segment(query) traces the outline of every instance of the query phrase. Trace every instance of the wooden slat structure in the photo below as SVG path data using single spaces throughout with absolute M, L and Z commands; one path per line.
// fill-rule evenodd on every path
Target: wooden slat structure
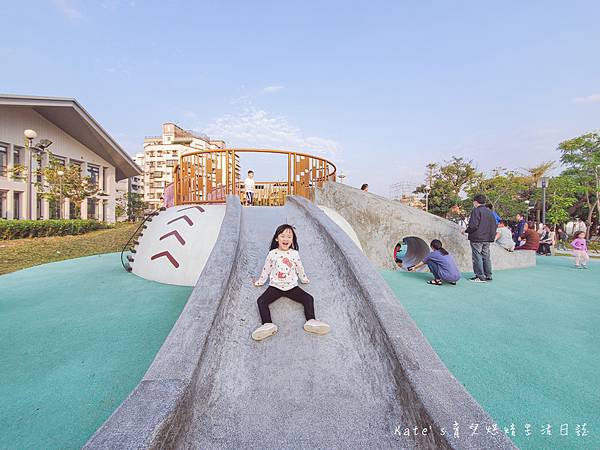
M 293 151 L 261 149 L 218 149 L 212 150 L 192 152 L 182 155 L 174 171 L 174 201 L 176 205 L 204 203 L 225 203 L 228 194 L 238 195 L 242 198 L 245 193 L 239 170 L 239 158 L 241 154 L 249 153 L 286 154 L 288 158 L 286 181 L 255 181 L 255 204 L 267 206 L 283 205 L 287 195 L 298 195 L 310 199 L 315 187 L 321 187 L 325 181 L 336 181 L 336 168 L 333 163 L 320 157 Z

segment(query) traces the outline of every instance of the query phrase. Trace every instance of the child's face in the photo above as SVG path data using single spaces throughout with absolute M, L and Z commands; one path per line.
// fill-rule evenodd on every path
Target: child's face
M 251 179 L 253 179 L 254 175 L 254 173 L 250 172 L 249 174 L 248 172 L 248 177 Z
M 285 229 L 282 233 L 278 235 L 277 240 L 279 248 L 279 249 L 284 250 L 288 250 L 291 246 L 293 242 L 293 234 L 292 230 L 288 228 L 289 229 Z

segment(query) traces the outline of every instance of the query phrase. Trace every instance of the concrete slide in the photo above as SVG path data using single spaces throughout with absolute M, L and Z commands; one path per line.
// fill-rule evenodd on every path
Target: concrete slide
M 494 422 L 445 367 L 372 264 L 345 233 L 325 213 L 305 199 L 290 197 L 285 207 L 241 208 L 238 197 L 230 197 L 219 237 L 182 314 L 140 384 L 86 444 L 87 449 L 126 448 L 263 448 L 451 448 L 470 449 L 515 448 L 502 432 L 491 434 L 484 430 Z M 331 334 L 323 336 L 308 334 L 302 328 L 304 321 L 302 306 L 284 297 L 271 305 L 271 314 L 280 331 L 266 341 L 254 342 L 249 335 L 260 323 L 256 300 L 264 289 L 252 286 L 263 265 L 274 229 L 284 222 L 296 226 L 303 263 L 311 283 L 303 287 L 315 297 L 316 317 L 332 325 Z M 484 431 L 470 437 L 469 424 L 477 422 Z M 462 433 L 458 437 L 453 434 L 453 423 L 460 424 Z

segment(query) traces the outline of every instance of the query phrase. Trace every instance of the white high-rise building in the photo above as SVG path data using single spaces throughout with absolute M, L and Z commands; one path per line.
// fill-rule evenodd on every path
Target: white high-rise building
M 181 155 L 187 152 L 197 150 L 223 149 L 227 147 L 223 140 L 211 140 L 208 136 L 191 131 L 185 130 L 173 123 L 164 123 L 162 136 L 147 137 L 144 140 L 144 153 L 135 155 L 136 162 L 143 168 L 143 182 L 144 200 L 149 204 L 151 209 L 156 209 L 161 206 L 163 194 L 166 186 L 173 182 L 173 170 Z

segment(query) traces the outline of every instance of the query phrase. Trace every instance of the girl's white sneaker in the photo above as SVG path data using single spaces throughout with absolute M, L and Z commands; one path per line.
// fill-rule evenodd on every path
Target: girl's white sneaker
M 309 319 L 304 325 L 304 330 L 308 332 L 319 334 L 325 334 L 329 333 L 330 329 L 329 325 L 319 320 L 315 319 Z
M 272 323 L 265 323 L 258 328 L 252 332 L 252 338 L 257 341 L 260 341 L 269 337 L 275 334 L 278 329 L 276 325 Z

